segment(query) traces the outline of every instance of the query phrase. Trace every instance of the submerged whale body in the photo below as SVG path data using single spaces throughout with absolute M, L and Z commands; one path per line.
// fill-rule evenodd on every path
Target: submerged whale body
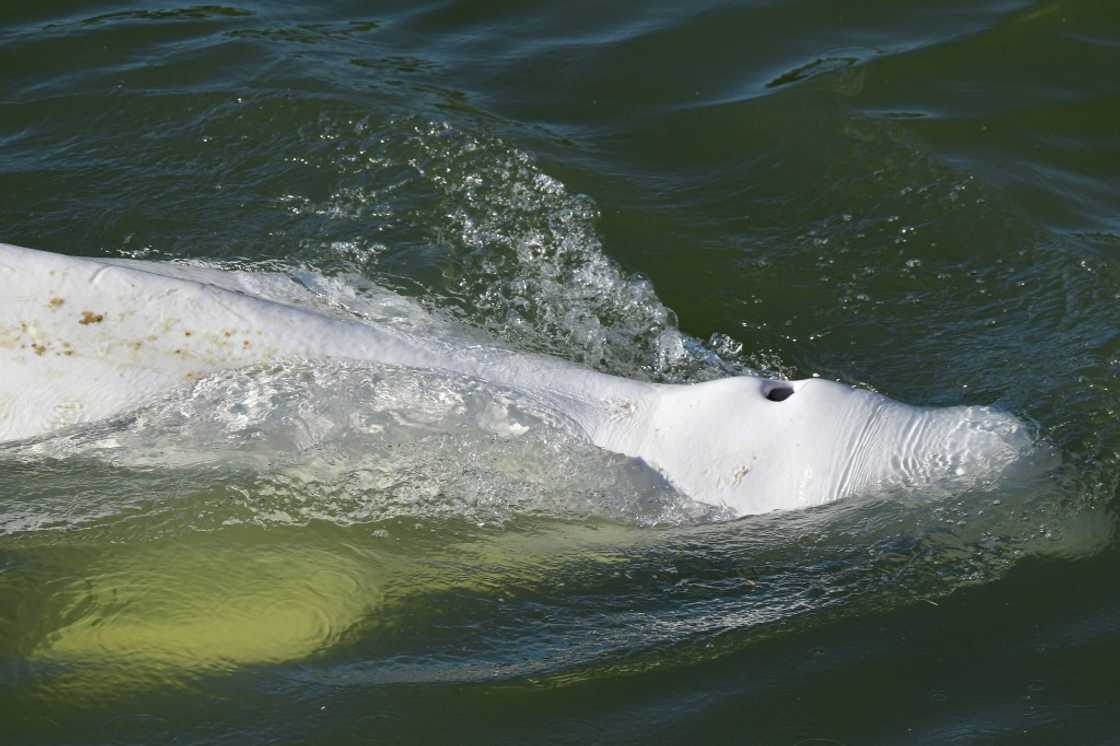
M 971 489 L 994 481 L 1030 448 L 1030 435 L 1017 418 L 985 407 L 918 408 L 828 380 L 779 381 L 742 376 L 695 384 L 654 384 L 603 374 L 554 357 L 517 352 L 452 336 L 413 333 L 390 325 L 337 317 L 262 289 L 269 275 L 231 272 L 167 263 L 77 258 L 0 244 L 0 442 L 33 438 L 132 409 L 160 393 L 220 371 L 285 359 L 347 359 L 450 372 L 521 390 L 575 422 L 596 446 L 646 461 L 688 497 L 744 515 L 816 505 L 854 494 L 903 488 Z

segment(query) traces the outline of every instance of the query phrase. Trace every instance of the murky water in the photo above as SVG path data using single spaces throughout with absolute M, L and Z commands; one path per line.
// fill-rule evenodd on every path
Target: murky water
M 169 5 L 134 3 L 7 4 L 0 12 L 0 241 L 74 254 L 164 260 L 257 273 L 270 290 L 328 313 L 433 334 L 474 336 L 650 381 L 694 382 L 741 372 L 836 378 L 921 405 L 992 404 L 1030 422 L 1048 457 L 1042 467 L 995 490 L 857 497 L 810 510 L 735 519 L 687 500 L 642 463 L 597 450 L 562 417 L 511 390 L 449 375 L 357 363 L 298 361 L 216 374 L 109 421 L 0 449 L 0 735 L 5 743 L 694 742 L 861 743 L 1010 741 L 1100 743 L 1116 739 L 1120 610 L 1116 603 L 1120 254 L 1120 13 L 1107 2 L 969 2 L 933 7 L 918 3 L 489 4 L 468 2 Z

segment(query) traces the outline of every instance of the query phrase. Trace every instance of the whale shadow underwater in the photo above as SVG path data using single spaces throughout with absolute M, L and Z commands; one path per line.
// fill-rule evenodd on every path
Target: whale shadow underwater
M 332 314 L 304 303 L 284 289 L 292 280 L 283 274 L 217 270 L 176 263 L 70 257 L 0 243 L 0 443 L 34 439 L 131 410 L 174 388 L 193 385 L 215 373 L 285 360 L 355 360 L 465 376 L 521 392 L 572 422 L 597 447 L 644 461 L 684 495 L 739 516 L 818 505 L 854 495 L 899 490 L 959 491 L 985 488 L 999 482 L 1036 447 L 1030 429 L 1014 415 L 985 406 L 921 407 L 900 403 L 881 394 L 818 378 L 790 382 L 743 375 L 695 384 L 660 384 L 613 376 L 551 356 L 520 352 L 458 334 L 428 333 Z

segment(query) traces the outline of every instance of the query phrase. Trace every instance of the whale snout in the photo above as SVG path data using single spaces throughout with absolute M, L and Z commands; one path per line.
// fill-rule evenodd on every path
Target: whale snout
M 865 486 L 958 492 L 992 486 L 1035 449 L 1033 432 L 1023 421 L 1011 414 L 983 406 L 966 406 L 937 409 L 916 408 L 893 403 L 878 415 L 882 421 L 875 427 L 876 435 L 866 446 L 861 462 Z

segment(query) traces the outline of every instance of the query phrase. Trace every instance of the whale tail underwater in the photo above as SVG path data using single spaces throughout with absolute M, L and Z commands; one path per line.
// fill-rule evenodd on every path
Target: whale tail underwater
M 130 410 L 175 387 L 194 386 L 213 373 L 283 360 L 341 359 L 446 372 L 516 389 L 570 421 L 600 448 L 646 461 L 687 497 L 744 515 L 812 506 L 857 494 L 900 489 L 975 489 L 994 483 L 1033 448 L 1031 433 L 1018 418 L 987 407 L 920 408 L 900 403 L 876 393 L 825 380 L 778 381 L 743 375 L 695 384 L 657 384 L 608 375 L 554 357 L 514 351 L 454 334 L 429 334 L 329 312 L 305 303 L 285 289 L 293 282 L 283 274 L 225 271 L 172 263 L 79 258 L 0 244 L 0 443 L 33 439 Z

